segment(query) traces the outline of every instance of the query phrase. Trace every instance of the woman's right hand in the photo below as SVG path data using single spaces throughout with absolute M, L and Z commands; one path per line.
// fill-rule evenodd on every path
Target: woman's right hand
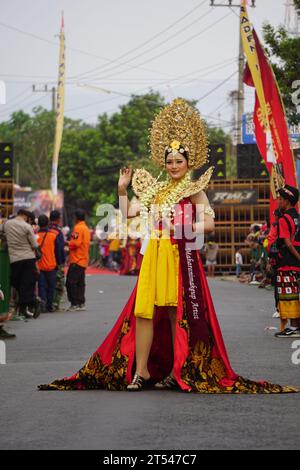
M 129 185 L 131 181 L 133 171 L 131 166 L 129 167 L 124 167 L 120 169 L 120 174 L 118 184 L 118 188 L 122 190 L 126 190 Z

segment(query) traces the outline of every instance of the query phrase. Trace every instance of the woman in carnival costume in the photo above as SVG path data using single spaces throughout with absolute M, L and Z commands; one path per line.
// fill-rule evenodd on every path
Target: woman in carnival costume
M 151 220 L 149 239 L 143 243 L 143 258 L 140 273 L 136 284 L 114 327 L 103 342 L 82 368 L 72 376 L 38 387 L 42 390 L 78 390 L 95 389 L 140 391 L 151 388 L 162 390 L 176 389 L 180 391 L 202 393 L 273 393 L 296 392 L 296 388 L 277 385 L 262 381 L 256 382 L 243 378 L 234 372 L 229 361 L 197 246 L 197 237 L 214 231 L 214 215 L 204 191 L 209 182 L 213 169 L 209 169 L 196 181 L 191 180 L 190 172 L 206 163 L 208 156 L 208 141 L 206 127 L 197 110 L 181 99 L 177 99 L 160 111 L 153 123 L 150 134 L 151 158 L 169 174 L 164 182 L 154 178 L 145 169 L 137 170 L 133 173 L 131 168 L 123 168 L 120 172 L 119 184 L 120 210 L 128 217 L 139 215 L 144 222 Z M 140 201 L 128 208 L 127 188 L 132 180 L 132 188 Z

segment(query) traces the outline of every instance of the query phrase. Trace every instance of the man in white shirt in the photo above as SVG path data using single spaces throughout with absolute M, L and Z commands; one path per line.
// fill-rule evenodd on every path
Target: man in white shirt
M 241 273 L 243 262 L 243 258 L 239 248 L 238 248 L 235 255 L 236 263 L 236 275 L 239 279 Z
M 206 256 L 206 264 L 208 273 L 208 277 L 214 277 L 215 272 L 215 268 L 217 264 L 217 257 L 219 249 L 219 245 L 215 242 L 215 238 L 213 234 L 208 237 L 208 242 L 206 243 L 204 247 L 204 251 Z
M 36 260 L 35 250 L 39 248 L 37 240 L 32 227 L 28 222 L 31 214 L 28 211 L 20 209 L 16 217 L 7 221 L 4 226 L 4 230 L 7 242 L 11 268 L 11 285 L 17 290 L 19 298 L 19 308 L 20 314 L 26 317 L 33 317 L 32 311 L 35 303 L 35 287 L 37 279 Z

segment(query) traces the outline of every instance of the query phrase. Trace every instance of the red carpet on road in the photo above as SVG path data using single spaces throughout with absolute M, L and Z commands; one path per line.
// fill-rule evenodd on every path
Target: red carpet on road
M 89 275 L 104 275 L 102 274 L 109 275 L 119 275 L 119 272 L 112 271 L 108 269 L 104 268 L 95 267 L 93 266 L 89 266 L 86 271 L 86 274 Z

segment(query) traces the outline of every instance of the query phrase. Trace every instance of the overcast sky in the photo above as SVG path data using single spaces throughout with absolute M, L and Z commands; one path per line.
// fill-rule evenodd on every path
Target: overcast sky
M 32 93 L 32 84 L 36 84 L 38 89 L 43 89 L 44 85 L 53 86 L 57 80 L 58 58 L 58 37 L 61 11 L 64 10 L 67 51 L 66 63 L 67 69 L 67 80 L 65 114 L 70 117 L 96 123 L 97 115 L 106 112 L 111 113 L 117 110 L 119 105 L 127 102 L 131 93 L 141 94 L 152 88 L 159 91 L 169 100 L 177 96 L 200 99 L 198 107 L 203 115 L 211 116 L 210 120 L 229 129 L 232 112 L 227 93 L 237 88 L 237 68 L 239 19 L 237 7 L 233 11 L 227 7 L 210 7 L 210 0 L 50 0 L 1 0 L 0 38 L 1 56 L 0 79 L 5 82 L 7 91 L 6 105 L 0 105 L 0 121 L 8 119 L 11 112 L 20 109 L 30 112 L 33 106 L 40 105 L 51 109 L 51 93 Z M 262 23 L 267 20 L 276 26 L 284 22 L 286 0 L 256 0 L 256 8 L 249 8 L 249 15 L 258 33 L 262 38 Z M 246 87 L 246 110 L 252 110 L 253 90 Z M 114 93 L 109 94 L 78 85 L 84 84 L 94 87 L 102 87 Z M 228 4 L 228 0 L 217 0 L 214 2 Z

